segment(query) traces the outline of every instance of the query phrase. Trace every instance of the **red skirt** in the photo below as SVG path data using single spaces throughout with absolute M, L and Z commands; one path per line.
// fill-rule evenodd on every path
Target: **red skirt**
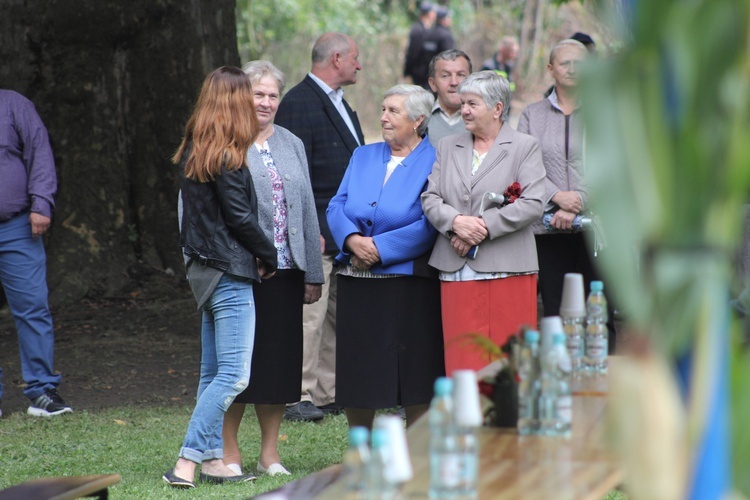
M 441 298 L 443 331 L 445 343 L 445 368 L 448 375 L 457 369 L 468 369 L 479 370 L 491 362 L 490 356 L 484 350 L 465 338 L 466 333 L 478 333 L 501 346 L 524 325 L 537 328 L 537 274 L 496 279 L 456 282 L 441 282 Z

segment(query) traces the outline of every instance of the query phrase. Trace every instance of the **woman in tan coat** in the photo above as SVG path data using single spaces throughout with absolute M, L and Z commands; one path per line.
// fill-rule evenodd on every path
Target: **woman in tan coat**
M 458 88 L 462 103 L 461 111 L 468 132 L 444 138 L 439 144 L 436 161 L 421 202 L 426 216 L 439 232 L 429 263 L 440 271 L 443 330 L 446 343 L 446 374 L 456 369 L 479 369 L 490 361 L 486 353 L 455 339 L 467 333 L 480 333 L 500 345 L 522 325 L 537 325 L 536 276 L 538 267 L 534 237 L 530 225 L 542 216 L 545 172 L 537 139 L 515 131 L 506 123 L 510 94 L 508 80 L 490 71 L 482 71 L 469 76 Z M 519 184 L 521 195 L 510 204 L 494 201 L 492 194 L 502 195 L 514 182 Z

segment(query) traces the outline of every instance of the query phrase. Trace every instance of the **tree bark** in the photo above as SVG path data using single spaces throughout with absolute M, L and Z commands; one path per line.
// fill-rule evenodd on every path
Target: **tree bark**
M 543 16 L 546 0 L 527 0 L 525 4 L 521 30 L 520 49 L 518 66 L 519 70 L 516 74 L 527 75 L 517 83 L 517 91 L 522 92 L 526 90 L 527 81 L 536 81 L 535 63 L 539 55 Z
M 65 302 L 93 294 L 116 294 L 128 280 L 128 270 L 139 261 L 161 270 L 182 271 L 176 212 L 176 170 L 169 160 L 181 140 L 184 127 L 205 74 L 218 66 L 239 64 L 236 36 L 234 0 L 77 0 L 0 0 L 0 88 L 14 89 L 34 102 L 48 129 L 55 156 L 59 185 L 53 226 L 47 238 L 49 284 L 56 301 Z

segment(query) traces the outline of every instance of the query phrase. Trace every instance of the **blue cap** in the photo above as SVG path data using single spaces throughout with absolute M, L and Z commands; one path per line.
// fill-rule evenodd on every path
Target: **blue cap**
M 561 332 L 555 332 L 552 337 L 553 345 L 558 345 L 558 344 L 562 345 L 565 344 L 565 334 Z
M 539 332 L 535 330 L 527 330 L 524 335 L 524 340 L 525 338 L 526 343 L 532 343 L 539 342 Z
M 386 446 L 388 442 L 388 435 L 386 429 L 374 428 L 371 432 L 371 445 L 373 449 L 378 449 L 382 448 Z
M 440 396 L 444 396 L 452 393 L 453 387 L 453 383 L 451 378 L 445 377 L 440 377 L 435 380 L 434 387 L 434 394 Z
M 602 281 L 591 281 L 590 286 L 591 291 L 594 292 L 599 292 L 603 291 L 604 286 Z
M 354 426 L 349 431 L 349 444 L 352 446 L 360 446 L 366 444 L 368 439 L 369 432 L 367 428 L 359 426 Z

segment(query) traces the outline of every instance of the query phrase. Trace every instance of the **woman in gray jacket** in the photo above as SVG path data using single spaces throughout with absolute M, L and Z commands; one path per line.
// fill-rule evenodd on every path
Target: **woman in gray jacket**
M 254 404 L 261 431 L 261 451 L 255 470 L 269 475 L 290 474 L 281 462 L 277 447 L 278 435 L 286 404 L 298 401 L 301 388 L 303 343 L 302 314 L 303 304 L 313 303 L 320 298 L 323 275 L 320 234 L 303 142 L 289 131 L 273 123 L 285 83 L 284 74 L 268 61 L 254 61 L 245 65 L 243 69 L 252 82 L 256 112 L 260 126 L 260 133 L 248 152 L 248 163 L 258 198 L 258 221 L 265 234 L 276 246 L 279 270 L 273 280 L 263 282 L 255 288 L 257 316 L 255 344 L 252 359 L 252 374 L 247 389 L 236 397 L 235 402 L 226 413 L 223 431 L 225 464 L 241 474 L 241 456 L 237 440 L 238 429 L 247 403 Z
M 573 229 L 574 218 L 588 208 L 589 195 L 584 176 L 584 150 L 585 134 L 583 118 L 579 109 L 579 67 L 588 56 L 588 49 L 577 40 L 567 39 L 560 42 L 552 49 L 547 67 L 554 81 L 553 90 L 548 97 L 526 107 L 519 120 L 518 130 L 539 139 L 546 173 L 544 202 L 548 211 L 554 212 L 547 229 L 540 219 L 533 226 L 539 262 L 539 287 L 545 316 L 555 316 L 559 314 L 565 273 L 578 273 L 583 275 L 587 291 L 591 282 L 600 279 L 593 253 L 587 246 L 583 233 Z M 609 349 L 612 354 L 615 346 L 615 329 L 612 300 L 609 296 Z

